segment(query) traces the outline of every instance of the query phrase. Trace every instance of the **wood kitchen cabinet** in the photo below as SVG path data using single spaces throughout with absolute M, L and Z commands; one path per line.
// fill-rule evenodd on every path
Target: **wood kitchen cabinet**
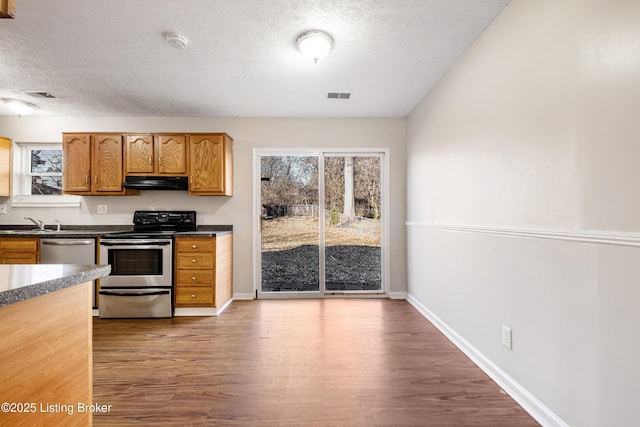
M 138 194 L 136 192 L 122 188 L 123 178 L 123 136 L 119 134 L 86 134 L 64 133 L 63 138 L 63 192 L 67 194 L 88 195 L 115 195 Z
M 232 196 L 232 138 L 223 132 L 215 134 L 189 134 L 189 154 L 190 160 L 189 183 L 189 193 L 193 195 L 221 195 Z
M 0 137 L 0 197 L 7 197 L 11 196 L 11 164 L 12 160 L 11 153 L 11 140 L 4 137 Z
M 138 190 L 126 189 L 122 186 L 125 176 L 188 176 L 190 195 L 213 195 L 232 196 L 232 138 L 225 133 L 198 133 L 184 134 L 164 133 L 160 134 L 90 133 L 63 133 L 63 190 L 64 194 L 89 195 L 120 195 L 139 194 Z
M 187 143 L 185 134 L 137 134 L 133 135 L 127 134 L 125 137 L 125 148 L 124 163 L 125 175 L 134 175 L 151 176 L 156 175 L 185 176 L 187 173 Z
M 232 294 L 232 234 L 227 234 L 216 237 L 175 237 L 175 307 L 212 307 L 221 308 L 231 300 Z
M 40 255 L 40 238 L 0 238 L 0 264 L 35 264 L 39 263 Z

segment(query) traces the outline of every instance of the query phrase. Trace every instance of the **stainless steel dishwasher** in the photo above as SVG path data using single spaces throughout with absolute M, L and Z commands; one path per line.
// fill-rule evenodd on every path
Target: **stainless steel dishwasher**
M 71 264 L 88 265 L 95 264 L 96 256 L 96 240 L 93 238 L 41 238 L 40 259 L 40 264 Z M 93 305 L 95 308 L 95 283 L 94 281 L 93 292 Z

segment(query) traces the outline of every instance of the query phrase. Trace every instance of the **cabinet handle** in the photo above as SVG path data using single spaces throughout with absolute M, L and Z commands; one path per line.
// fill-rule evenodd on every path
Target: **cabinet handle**
M 98 182 L 98 177 L 96 174 L 94 181 L 97 185 Z
M 196 259 L 192 259 L 192 263 L 196 263 Z
M 196 279 L 196 277 L 194 276 L 192 276 L 192 281 L 195 281 Z
M 192 246 L 193 249 L 196 249 L 197 247 L 196 243 L 195 245 L 194 243 Z
M 192 293 L 191 298 L 196 298 L 196 296 L 197 295 L 193 294 Z
M 162 165 L 162 160 L 160 155 L 158 158 L 159 165 Z
M 152 161 L 152 156 L 149 156 L 149 164 L 152 165 L 153 164 Z
M 90 183 L 90 179 L 89 175 L 86 175 L 85 179 L 85 183 L 88 184 Z

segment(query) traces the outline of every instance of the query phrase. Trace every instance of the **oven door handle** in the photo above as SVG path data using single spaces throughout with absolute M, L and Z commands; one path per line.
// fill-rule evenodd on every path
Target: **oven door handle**
M 146 292 L 120 292 L 114 291 L 100 290 L 99 293 L 100 295 L 117 296 L 144 296 L 159 295 L 163 295 L 170 294 L 169 290 L 152 291 Z
M 105 246 L 166 246 L 171 244 L 171 240 L 128 240 L 104 241 L 104 240 L 100 242 L 100 245 Z

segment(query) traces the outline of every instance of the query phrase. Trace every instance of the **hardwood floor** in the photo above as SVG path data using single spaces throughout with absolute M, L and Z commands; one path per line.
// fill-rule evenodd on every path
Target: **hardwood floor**
M 236 301 L 219 317 L 186 317 L 150 320 L 94 320 L 94 403 L 113 405 L 110 413 L 94 415 L 94 426 L 161 425 L 194 426 L 538 426 L 534 420 L 411 306 L 406 301 L 381 299 L 326 299 L 322 300 L 276 300 Z

